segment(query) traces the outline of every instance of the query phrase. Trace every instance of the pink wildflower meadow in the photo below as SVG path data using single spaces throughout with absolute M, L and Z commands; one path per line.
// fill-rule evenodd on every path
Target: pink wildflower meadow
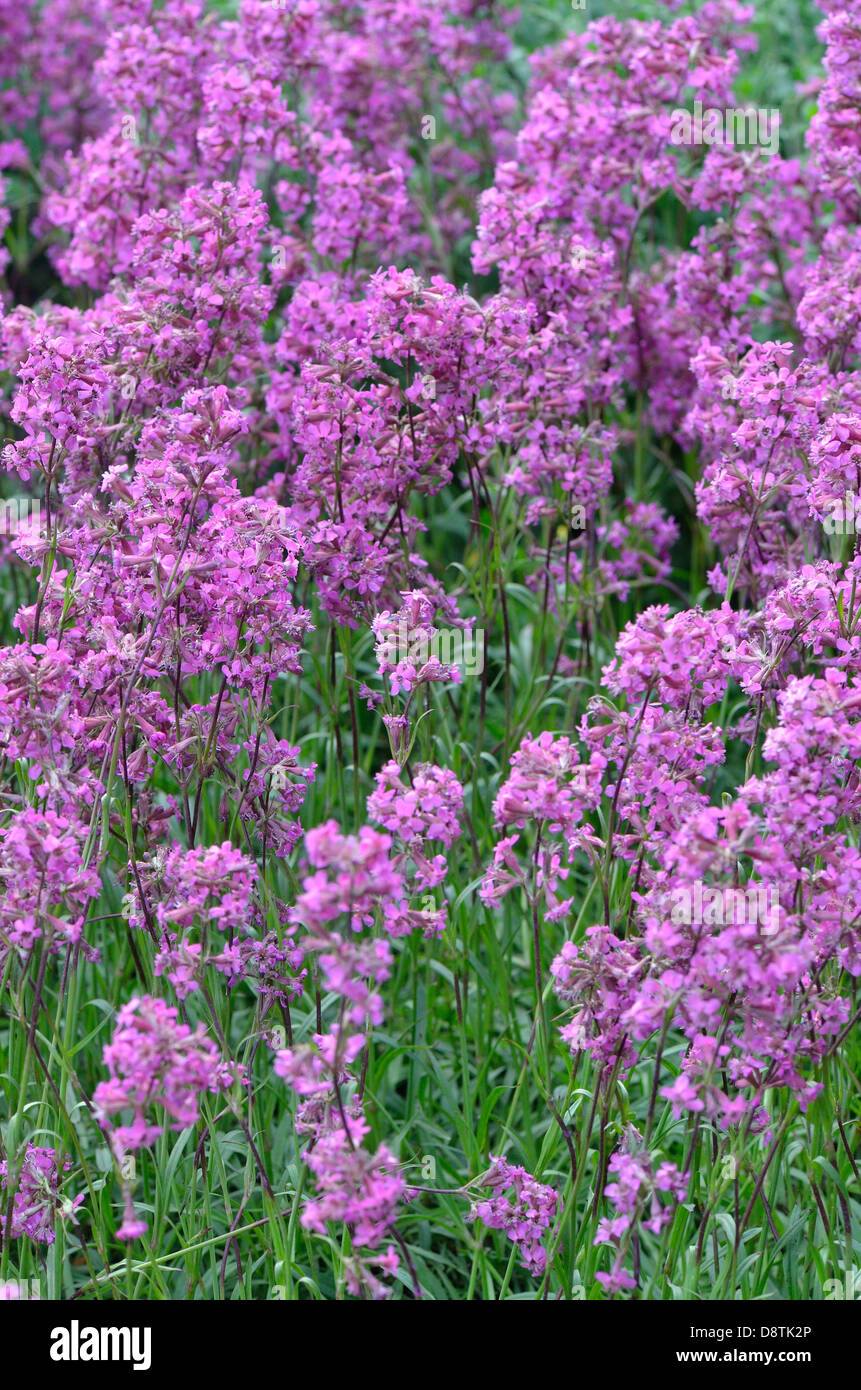
M 0 0 L 0 568 L 0 976 L 4 1000 L 0 1204 L 4 1280 L 28 1279 L 50 1244 L 58 1298 L 100 1297 L 121 1268 L 152 1299 L 474 1299 L 813 1300 L 848 1268 L 857 1216 L 858 979 L 861 974 L 861 501 L 861 29 L 852 8 L 828 0 L 797 52 L 740 0 L 626 5 L 616 14 L 478 0 L 240 0 Z M 733 138 L 752 91 L 772 122 Z

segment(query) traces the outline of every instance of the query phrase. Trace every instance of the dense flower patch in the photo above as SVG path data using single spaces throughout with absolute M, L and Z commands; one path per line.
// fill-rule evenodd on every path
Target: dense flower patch
M 861 975 L 861 568 L 854 521 L 861 469 L 861 26 L 850 4 L 823 0 L 809 70 L 795 76 L 799 132 L 748 118 L 754 11 L 733 0 L 648 7 L 649 18 L 580 15 L 526 58 L 522 15 L 492 0 L 245 0 L 225 8 L 193 0 L 0 0 L 0 215 L 0 408 L 4 413 L 0 679 L 1 1279 L 42 1277 L 51 1296 L 194 1298 L 811 1298 L 851 1272 L 860 1226 L 857 978 Z

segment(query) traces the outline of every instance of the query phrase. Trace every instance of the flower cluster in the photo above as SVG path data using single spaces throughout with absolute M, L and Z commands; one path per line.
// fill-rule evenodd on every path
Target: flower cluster
M 659 1235 L 671 1220 L 674 1206 L 685 1198 L 690 1175 L 680 1173 L 673 1163 L 663 1162 L 654 1169 L 637 1133 L 631 1130 L 626 1134 L 623 1146 L 609 1161 L 608 1170 L 613 1179 L 604 1189 L 604 1195 L 612 1204 L 618 1214 L 600 1220 L 594 1240 L 595 1245 L 609 1245 L 616 1255 L 610 1272 L 599 1272 L 596 1277 L 610 1295 L 636 1286 L 636 1281 L 621 1265 L 633 1233 L 639 1227 L 655 1236 Z M 662 1203 L 659 1194 L 669 1198 L 669 1204 Z
M 6 1237 L 17 1238 L 25 1236 L 39 1243 L 52 1244 L 56 1240 L 55 1223 L 57 1219 L 74 1219 L 74 1213 L 84 1200 L 84 1193 L 70 1200 L 61 1193 L 62 1173 L 71 1169 L 72 1163 L 68 1156 L 60 1166 L 54 1149 L 35 1146 L 29 1142 L 20 1165 L 4 1160 L 0 1163 L 0 1191 L 6 1191 L 12 1184 L 14 1191 L 8 1225 L 6 1213 L 8 1198 L 4 1198 L 0 1212 L 0 1227 Z
M 180 1130 L 198 1122 L 200 1094 L 207 1091 L 216 1092 L 233 1084 L 236 1068 L 222 1060 L 215 1045 L 200 1027 L 193 1032 L 189 1025 L 177 1022 L 177 1009 L 147 995 L 130 1000 L 119 1012 L 113 1037 L 104 1050 L 104 1063 L 109 1075 L 93 1092 L 93 1106 L 101 1124 L 108 1129 L 114 1117 L 131 1111 L 131 1123 L 112 1126 L 111 1142 L 117 1156 L 151 1145 L 167 1128 Z
M 538 1183 L 524 1168 L 512 1165 L 502 1158 L 491 1157 L 491 1168 L 478 1180 L 478 1186 L 489 1194 L 473 1202 L 469 1216 L 470 1220 L 480 1219 L 489 1229 L 502 1230 L 516 1245 L 524 1267 L 535 1276 L 543 1275 L 547 1262 L 547 1250 L 544 1241 L 560 1210 L 559 1195 L 552 1187 Z

